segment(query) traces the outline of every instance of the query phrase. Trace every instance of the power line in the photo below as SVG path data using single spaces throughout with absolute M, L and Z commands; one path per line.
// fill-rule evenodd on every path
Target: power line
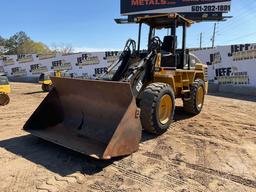
M 243 24 L 245 23 L 240 20 L 235 20 L 234 22 L 229 24 L 230 25 L 224 25 L 224 26 L 221 31 L 223 33 L 229 32 L 230 30 L 234 30 L 234 27 L 238 27 L 242 25 Z M 251 21 L 252 18 L 256 17 L 256 15 L 251 14 L 247 16 L 240 16 L 244 18 L 247 17 L 245 18 L 249 21 Z
M 232 29 L 234 32 L 234 28 L 232 27 L 237 26 L 235 27 L 239 28 L 243 26 L 245 22 L 243 22 L 239 19 L 236 20 L 232 19 L 230 20 L 232 21 L 226 22 L 230 25 L 225 25 L 224 28 L 219 29 L 219 27 L 221 27 L 222 24 L 220 22 L 220 26 L 218 26 L 216 30 L 216 36 L 222 36 L 226 35 L 226 33 L 231 31 Z M 240 13 L 244 13 L 239 17 L 246 18 L 246 20 L 251 21 L 251 18 L 254 18 L 256 15 L 254 14 L 251 13 L 253 12 L 248 12 L 248 10 L 246 11 L 240 11 Z M 212 35 L 208 35 L 207 37 L 206 35 L 206 39 L 210 38 L 211 36 Z M 252 1 L 255 2 L 251 4 L 253 5 L 254 4 L 256 3 L 255 0 Z M 243 35 L 242 37 L 238 37 L 238 39 L 243 38 L 244 38 Z M 249 35 L 254 35 L 254 33 L 250 33 Z M 226 42 L 233 41 L 231 40 L 227 41 L 224 42 Z M 236 37 L 235 40 L 237 39 Z M 216 39 L 215 42 L 216 44 Z
M 251 21 L 251 17 L 252 18 L 256 17 L 256 13 L 255 15 L 254 12 L 251 8 L 248 12 L 248 9 L 244 8 L 239 8 L 239 10 L 233 13 L 236 15 L 239 15 L 236 17 L 234 17 L 230 19 L 224 23 L 220 23 L 220 25 L 222 28 L 221 33 L 225 33 L 233 29 L 234 26 L 240 26 L 245 22 L 242 22 L 243 18 L 246 18 L 246 20 Z M 256 1 L 254 0 L 247 0 L 246 5 L 248 5 L 252 8 L 256 7 Z
M 252 18 L 256 17 L 256 14 L 253 13 L 256 13 L 252 10 L 248 11 L 247 9 L 240 9 L 240 11 L 235 13 L 237 14 L 235 15 L 238 15 L 238 17 L 232 18 L 227 22 L 226 22 L 224 27 L 222 28 L 222 32 L 226 32 L 232 30 L 233 30 L 234 25 L 235 26 L 239 26 L 244 22 L 241 22 L 240 18 L 244 18 L 249 21 L 251 21 L 251 17 Z M 255 0 L 251 0 L 249 3 L 249 0 L 246 3 L 247 6 L 248 4 L 251 8 L 256 7 L 256 2 Z

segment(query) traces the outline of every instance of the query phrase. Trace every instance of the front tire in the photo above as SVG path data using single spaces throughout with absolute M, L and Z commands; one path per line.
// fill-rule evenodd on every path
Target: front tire
M 0 93 L 0 106 L 4 106 L 9 104 L 10 100 L 10 98 L 7 94 L 3 93 Z
M 166 130 L 167 131 L 171 124 L 173 120 L 174 113 L 175 107 L 175 96 L 172 88 L 170 85 L 163 83 L 153 83 L 148 86 L 144 90 L 142 95 L 142 99 L 140 103 L 141 109 L 141 120 L 142 126 L 145 131 L 159 135 L 163 134 Z
M 185 112 L 191 115 L 198 115 L 202 111 L 204 103 L 205 95 L 205 84 L 203 80 L 199 79 L 196 79 L 191 88 L 190 99 L 188 100 L 183 100 L 183 104 L 184 110 Z
M 50 92 L 53 88 L 53 86 L 49 84 L 42 84 L 42 90 L 45 92 Z

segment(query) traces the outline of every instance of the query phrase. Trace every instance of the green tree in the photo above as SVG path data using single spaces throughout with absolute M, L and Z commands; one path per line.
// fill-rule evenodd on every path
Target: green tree
M 0 47 L 3 48 L 1 47 L 5 48 L 6 44 L 6 39 L 4 39 L 4 38 L 0 36 Z M 4 55 L 4 53 L 1 49 L 0 52 L 0 56 Z
M 10 37 L 6 42 L 6 47 L 8 50 L 7 54 L 17 54 L 17 50 L 19 46 L 20 46 L 25 42 L 32 39 L 29 38 L 31 37 L 28 37 L 26 33 L 22 31 L 19 32 Z
M 5 54 L 13 55 L 20 54 L 47 54 L 52 52 L 46 45 L 40 42 L 36 42 L 31 39 L 25 32 L 21 31 L 12 36 L 8 39 L 4 39 L 4 38 L 0 36 L 0 46 L 4 46 L 7 50 L 7 54 L 6 52 Z
M 1 35 L 0 37 L 0 46 L 6 46 L 6 39 L 4 39 Z
M 51 52 L 51 50 L 44 44 L 40 42 L 35 42 L 31 40 L 25 40 L 22 44 L 17 47 L 15 55 L 16 54 L 46 54 Z

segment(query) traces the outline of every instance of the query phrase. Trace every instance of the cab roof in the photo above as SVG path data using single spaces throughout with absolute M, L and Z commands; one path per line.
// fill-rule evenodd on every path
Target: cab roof
M 128 19 L 115 19 L 115 21 L 119 24 L 139 23 L 143 23 L 149 25 L 150 27 L 159 29 L 166 28 L 170 28 L 174 26 L 175 22 L 177 27 L 182 26 L 185 24 L 185 26 L 189 27 L 190 26 L 195 22 L 193 21 L 184 17 L 176 13 L 169 13 L 167 14 L 150 15 L 142 16 L 135 16 L 132 20 L 132 21 Z
M 140 16 L 135 18 L 135 22 L 138 23 L 144 23 L 150 26 L 150 27 L 159 29 L 164 28 L 168 28 L 172 27 L 175 22 L 177 27 L 179 26 L 183 26 L 184 24 L 188 27 L 190 27 L 194 22 L 194 21 L 187 19 L 176 13 L 171 13 L 173 14 L 162 14 L 158 15 L 144 16 L 140 17 Z

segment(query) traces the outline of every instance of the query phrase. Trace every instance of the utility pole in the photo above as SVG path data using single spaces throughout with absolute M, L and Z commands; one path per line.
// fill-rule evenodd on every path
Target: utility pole
M 214 26 L 213 35 L 211 41 L 212 39 L 212 48 L 214 48 L 215 44 L 216 33 L 216 29 L 217 23 L 215 23 Z
M 201 31 L 200 36 L 200 49 L 202 49 L 202 37 L 203 33 Z

